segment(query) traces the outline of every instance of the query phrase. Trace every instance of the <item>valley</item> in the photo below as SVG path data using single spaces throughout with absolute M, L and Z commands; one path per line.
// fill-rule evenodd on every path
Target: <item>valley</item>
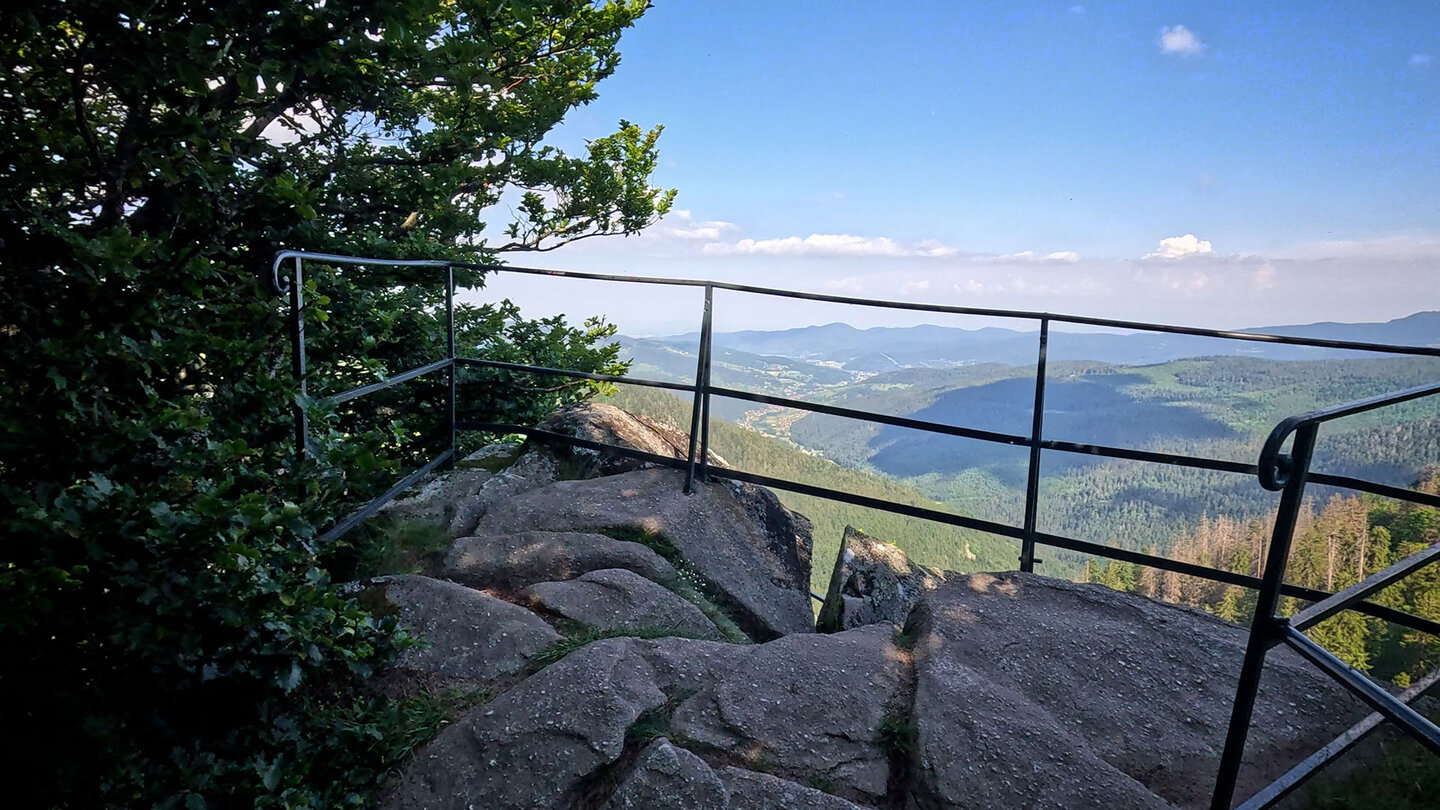
M 1052 333 L 1044 416 L 1045 438 L 1253 463 L 1269 430 L 1286 415 L 1440 380 L 1440 359 L 1167 335 L 1107 335 Z M 1030 433 L 1035 377 L 1035 335 L 1000 329 L 961 330 L 936 327 L 861 330 L 836 324 L 777 332 L 717 333 L 711 383 L 724 387 L 1021 436 Z M 1022 522 L 1028 449 L 735 400 L 712 398 L 712 445 L 728 459 L 726 444 L 744 469 L 787 478 L 803 467 L 807 482 L 847 490 L 836 481 L 891 486 L 953 512 L 1017 526 Z M 1201 521 L 1221 516 L 1240 521 L 1263 518 L 1277 500 L 1248 476 L 1046 450 L 1041 459 L 1039 530 L 1104 544 L 1166 553 Z M 1323 431 L 1314 469 L 1409 487 L 1440 460 L 1440 404 L 1433 397 L 1332 423 Z M 1317 324 L 1252 330 L 1322 338 L 1440 346 L 1440 313 L 1421 313 L 1384 324 Z M 696 336 L 677 337 L 621 340 L 634 376 L 689 383 L 696 373 Z M 914 555 L 926 563 L 973 571 L 983 565 L 1014 566 L 1014 542 L 985 535 L 969 538 L 971 556 L 937 547 Z M 1047 549 L 1045 573 L 1078 577 L 1087 563 L 1081 555 Z M 624 404 L 654 413 L 669 399 L 688 426 L 689 402 L 662 395 Z M 1317 504 L 1335 493 L 1324 487 L 1311 487 Z

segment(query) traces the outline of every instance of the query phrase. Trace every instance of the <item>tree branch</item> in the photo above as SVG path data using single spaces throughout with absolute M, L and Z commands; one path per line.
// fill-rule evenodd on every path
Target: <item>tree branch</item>
M 607 231 L 597 231 L 566 238 L 550 246 L 540 246 L 539 242 L 548 237 L 541 237 L 533 244 L 526 242 L 512 242 L 493 250 L 498 253 L 509 252 L 548 252 L 584 239 L 601 236 L 615 235 L 615 232 Z
M 88 42 L 88 38 L 82 41 L 77 52 L 73 71 L 71 75 L 71 85 L 73 112 L 78 131 L 86 147 L 96 171 L 99 172 L 103 170 L 104 159 L 86 115 L 84 103 L 83 68 L 83 55 Z

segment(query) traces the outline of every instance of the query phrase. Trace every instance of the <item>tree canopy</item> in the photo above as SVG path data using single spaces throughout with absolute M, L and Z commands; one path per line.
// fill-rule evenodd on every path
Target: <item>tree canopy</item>
M 577 239 L 636 232 L 667 212 L 674 194 L 651 183 L 659 131 L 624 122 L 571 156 L 545 144 L 545 137 L 617 67 L 619 36 L 647 10 L 646 0 L 397 0 L 352 2 L 39 0 L 0 9 L 0 280 L 7 304 L 0 316 L 0 498 L 0 690 L 9 695 L 3 725 L 30 741 L 12 764 L 34 800 L 51 806 L 233 803 L 331 806 L 362 803 L 365 779 L 305 745 L 326 734 L 320 685 L 362 675 L 400 641 L 392 625 L 336 594 L 331 581 L 353 573 L 354 550 L 317 547 L 315 529 L 372 492 L 425 441 L 425 385 L 408 394 L 417 416 L 396 420 L 393 399 L 337 414 L 320 434 L 317 461 L 294 468 L 286 441 L 295 388 L 286 357 L 284 303 L 270 287 L 269 257 L 279 248 L 490 263 L 503 251 L 544 251 Z M 432 274 L 362 267 L 316 269 L 307 281 L 313 388 L 322 392 L 434 360 L 443 344 L 442 288 Z M 619 370 L 604 322 L 526 321 L 508 304 L 461 308 L 459 328 L 463 344 L 554 366 Z M 529 416 L 582 390 L 560 389 L 487 404 L 496 410 Z M 476 287 L 483 274 L 464 271 L 458 283 Z M 492 221 L 503 200 L 516 216 Z

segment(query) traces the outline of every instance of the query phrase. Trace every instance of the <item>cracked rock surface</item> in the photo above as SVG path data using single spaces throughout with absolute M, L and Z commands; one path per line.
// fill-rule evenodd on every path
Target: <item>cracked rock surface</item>
M 409 648 L 402 653 L 398 665 L 403 669 L 469 679 L 488 679 L 515 673 L 525 668 L 534 656 L 560 640 L 560 635 L 538 616 L 521 607 L 455 583 L 416 575 L 397 575 L 377 578 L 368 584 L 369 590 L 397 609 L 399 622 L 407 632 L 425 641 L 423 646 Z
M 604 810 L 773 810 L 868 810 L 862 806 L 819 790 L 768 774 L 731 766 L 713 768 L 701 757 L 662 738 L 655 741 L 645 748 L 635 766 L 605 806 Z
M 699 608 L 667 589 L 629 570 L 614 568 L 592 571 L 572 580 L 538 583 L 520 592 L 518 596 L 573 621 L 603 630 L 623 633 L 657 629 L 670 631 L 673 635 L 723 641 L 723 635 Z
M 635 415 L 609 404 L 586 402 L 563 407 L 545 419 L 538 427 L 545 430 L 589 441 L 619 446 L 677 460 L 688 458 L 689 440 L 687 435 L 643 416 Z M 575 447 L 556 443 L 548 446 L 550 451 L 578 465 L 578 477 L 613 475 L 653 466 L 643 460 L 609 451 Z
M 656 535 L 669 542 L 702 579 L 719 591 L 734 609 L 735 620 L 746 633 L 765 641 L 791 633 L 813 632 L 814 615 L 810 607 L 809 578 L 811 535 L 808 521 L 780 507 L 773 495 L 757 488 L 738 488 L 718 483 L 697 485 L 694 495 L 683 496 L 684 472 L 651 468 L 596 479 L 561 481 L 517 495 L 489 509 L 476 526 L 472 534 L 498 536 L 527 531 L 601 531 L 617 528 Z
M 441 808 L 474 806 L 505 809 L 568 807 L 582 794 L 591 775 L 622 757 L 631 727 L 646 713 L 663 712 L 648 722 L 665 726 L 675 744 L 740 762 L 760 764 L 797 779 L 822 779 L 861 795 L 883 795 L 888 764 L 874 739 L 897 675 L 887 675 L 883 660 L 892 630 L 883 627 L 829 636 L 791 637 L 755 647 L 682 639 L 613 639 L 592 643 L 537 673 L 487 705 L 474 710 L 415 753 L 385 808 Z M 822 664 L 875 684 L 856 691 L 849 682 L 816 688 L 811 667 Z M 672 771 L 699 774 L 678 753 Z M 791 662 L 777 676 L 774 664 L 782 658 Z M 797 714 L 789 707 L 798 703 L 809 707 Z M 820 642 L 796 648 L 794 641 Z M 875 673 L 861 670 L 878 664 Z
M 892 642 L 893 627 L 877 625 L 830 636 L 794 635 L 759 646 L 714 678 L 713 683 L 681 704 L 674 715 L 676 736 L 711 748 L 728 751 L 755 751 L 779 774 L 821 779 L 862 797 L 877 798 L 886 794 L 889 765 L 887 754 L 879 742 L 881 724 L 901 690 L 904 664 Z
M 907 627 L 914 634 L 918 685 L 915 707 L 921 792 L 935 798 L 934 807 L 951 807 L 980 793 L 998 802 L 1005 796 L 1032 806 L 1207 807 L 1246 643 L 1246 631 L 1205 613 L 1103 588 L 1012 572 L 955 577 L 925 597 Z M 1276 648 L 1268 658 L 1237 793 L 1246 797 L 1360 719 L 1365 710 L 1337 685 L 1287 651 Z
M 476 588 L 520 589 L 537 583 L 567 580 L 601 569 L 626 569 L 656 582 L 667 582 L 677 576 L 674 568 L 654 551 L 638 543 L 618 540 L 596 533 L 523 531 L 492 536 L 460 538 L 454 542 L 445 558 L 443 572 L 449 578 Z
M 876 539 L 853 527 L 846 525 L 823 605 L 817 619 L 817 631 L 833 632 L 881 622 L 903 626 L 914 606 L 924 594 L 938 586 L 946 578 L 942 572 L 913 563 L 900 548 Z
M 729 803 L 725 786 L 705 761 L 696 755 L 662 738 L 656 740 L 644 749 L 636 765 L 605 806 L 605 810 L 648 810 L 668 807 L 677 810 L 727 810 Z
M 454 502 L 454 506 L 446 512 L 448 532 L 452 538 L 476 534 L 473 530 L 477 522 L 489 509 L 511 497 L 553 483 L 559 476 L 558 464 L 554 456 L 546 452 L 526 452 L 508 467 L 482 481 L 478 489 Z M 479 475 L 484 470 L 471 470 L 466 472 Z

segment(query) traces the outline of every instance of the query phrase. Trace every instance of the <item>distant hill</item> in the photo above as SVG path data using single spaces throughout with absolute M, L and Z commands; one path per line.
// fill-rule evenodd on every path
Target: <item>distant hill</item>
M 1010 539 L 778 489 L 775 494 L 788 507 L 800 512 L 813 521 L 814 535 L 812 590 L 825 591 L 844 528 L 849 524 L 902 548 L 913 560 L 942 569 L 963 572 L 1013 570 L 1019 553 L 1018 545 Z M 744 470 L 779 477 L 889 501 L 945 511 L 946 507 L 903 483 L 872 472 L 846 468 L 781 441 L 717 420 L 711 425 L 711 448 L 730 464 Z M 689 430 L 689 405 L 683 400 L 653 389 L 623 387 L 608 400 L 626 410 L 664 423 L 680 431 Z M 1070 577 L 1082 570 L 1076 558 L 1058 556 L 1045 571 L 1052 576 Z
M 1033 364 L 1037 353 L 1038 333 L 991 327 L 971 330 L 931 325 L 859 329 L 845 324 L 831 324 L 776 331 L 748 331 L 717 333 L 714 338 L 715 347 L 760 356 L 780 357 L 816 363 L 830 363 L 847 371 L 876 373 L 904 368 L 941 368 L 976 363 Z M 1052 328 L 1049 351 L 1051 360 L 1089 360 L 1122 365 L 1148 365 L 1191 357 L 1218 356 L 1246 356 L 1282 360 L 1337 359 L 1368 355 L 1352 351 L 1299 347 L 1158 333 L 1135 332 L 1130 334 L 1071 332 Z M 1382 323 L 1322 323 L 1257 327 L 1235 331 L 1386 344 L 1440 347 L 1440 312 L 1423 312 Z M 693 348 L 697 341 L 696 333 L 649 340 L 651 344 Z
M 1052 332 L 1044 431 L 1048 438 L 1253 462 L 1266 433 L 1284 416 L 1440 379 L 1440 359 L 1310 349 L 1168 335 L 1107 335 Z M 722 386 L 868 411 L 1020 435 L 1030 432 L 1037 334 L 994 328 L 964 330 L 935 326 L 865 329 L 833 324 L 774 332 L 740 332 L 717 335 L 713 381 Z M 717 397 L 712 400 L 716 443 L 740 465 L 782 475 L 801 471 L 825 481 L 847 480 L 843 489 L 901 486 L 904 499 L 925 499 L 967 515 L 1017 526 L 1022 520 L 1028 449 Z M 1042 457 L 1040 527 L 1045 531 L 1133 548 L 1165 548 L 1172 538 L 1208 515 L 1247 520 L 1273 511 L 1275 498 L 1250 477 L 1048 451 Z M 1400 405 L 1326 425 L 1316 457 L 1317 469 L 1405 487 L 1429 465 L 1440 464 L 1440 398 Z M 1426 312 L 1384 323 L 1263 326 L 1247 331 L 1401 345 L 1440 345 L 1440 312 Z M 853 520 L 907 541 L 923 557 L 950 565 L 994 565 L 1007 557 L 999 539 L 967 535 L 973 559 L 916 522 L 893 526 L 888 518 L 855 515 Z M 698 340 L 693 336 L 622 341 L 634 375 L 689 383 L 694 376 Z M 814 498 L 804 503 L 836 537 L 844 525 L 835 506 Z M 655 391 L 650 410 L 665 402 L 688 427 L 688 403 Z M 1046 559 L 1067 570 L 1080 566 L 1081 557 L 1051 549 Z M 1320 504 L 1332 491 L 1314 486 L 1310 494 Z

